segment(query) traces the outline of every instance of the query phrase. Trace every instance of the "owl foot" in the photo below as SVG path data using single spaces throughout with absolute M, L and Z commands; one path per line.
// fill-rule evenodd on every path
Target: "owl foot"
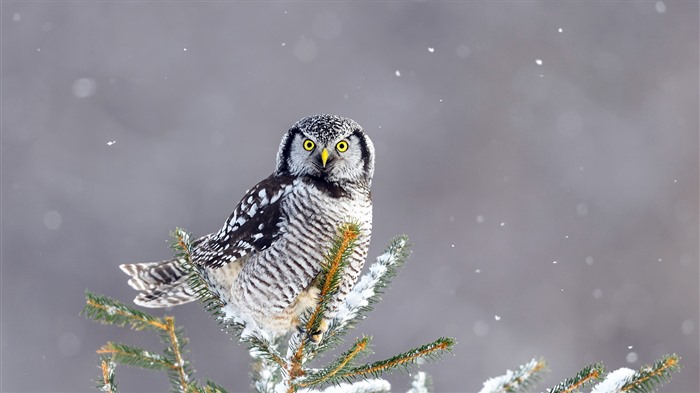
M 308 339 L 315 344 L 319 344 L 323 337 L 323 336 L 328 329 L 329 325 L 328 320 L 324 318 L 321 322 L 319 326 L 318 330 L 317 330 L 313 332 L 309 332 Z
M 298 326 L 297 329 L 299 334 L 304 337 L 310 342 L 316 345 L 320 343 L 325 333 L 328 329 L 329 324 L 327 319 L 323 319 L 320 324 L 318 329 L 314 331 L 307 331 L 304 326 Z

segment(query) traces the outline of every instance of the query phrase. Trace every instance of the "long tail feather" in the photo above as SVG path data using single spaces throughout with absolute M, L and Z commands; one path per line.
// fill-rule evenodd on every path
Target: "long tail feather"
M 166 260 L 158 262 L 154 262 L 130 264 L 124 264 L 120 265 L 120 269 L 125 273 L 131 277 L 128 282 L 131 287 L 142 292 L 137 295 L 134 301 L 137 305 L 154 308 L 172 306 L 182 304 L 196 300 L 196 296 L 187 283 L 187 273 L 179 260 Z

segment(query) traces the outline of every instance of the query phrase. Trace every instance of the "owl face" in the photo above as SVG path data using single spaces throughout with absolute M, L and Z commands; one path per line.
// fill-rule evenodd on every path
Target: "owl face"
M 318 115 L 304 118 L 297 122 L 283 137 L 277 157 L 277 174 L 290 174 L 296 176 L 311 176 L 331 182 L 352 182 L 365 181 L 370 186 L 374 169 L 374 148 L 372 142 L 357 123 L 350 119 L 332 115 Z

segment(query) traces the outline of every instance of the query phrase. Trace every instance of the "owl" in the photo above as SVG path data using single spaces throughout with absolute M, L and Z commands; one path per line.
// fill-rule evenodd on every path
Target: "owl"
M 327 252 L 340 224 L 346 222 L 359 223 L 360 232 L 336 296 L 331 303 L 325 319 L 332 318 L 335 310 L 351 290 L 360 273 L 367 255 L 372 230 L 372 205 L 370 189 L 373 177 L 375 153 L 372 141 L 355 121 L 339 116 L 323 114 L 303 118 L 294 124 L 282 138 L 276 158 L 276 168 L 272 174 L 247 191 L 219 231 L 202 237 L 192 242 L 191 259 L 201 270 L 210 290 L 238 315 L 274 337 L 286 334 L 299 327 L 299 317 L 308 309 L 316 306 L 319 291 L 315 282 Z M 168 307 L 197 300 L 194 291 L 188 286 L 186 269 L 182 260 L 174 259 L 157 262 L 126 264 L 119 267 L 131 277 L 127 283 L 140 292 L 133 301 L 138 305 L 148 307 Z M 315 342 L 323 331 L 307 333 Z

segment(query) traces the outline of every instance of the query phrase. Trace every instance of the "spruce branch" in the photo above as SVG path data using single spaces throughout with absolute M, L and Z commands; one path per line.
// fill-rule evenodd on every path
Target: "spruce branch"
M 600 380 L 601 376 L 605 373 L 605 368 L 602 362 L 598 362 L 590 365 L 578 372 L 574 377 L 566 379 L 550 389 L 548 389 L 548 393 L 570 393 L 577 392 L 586 385 L 594 382 Z
M 174 368 L 176 366 L 163 356 L 140 348 L 118 343 L 109 342 L 96 352 L 101 355 L 110 355 L 110 361 L 121 364 L 134 367 L 157 370 L 166 370 Z
M 523 392 L 529 389 L 540 379 L 543 372 L 547 370 L 547 363 L 542 359 L 533 359 L 527 363 L 522 365 L 516 371 L 508 370 L 504 375 L 490 379 L 484 382 L 480 393 L 508 393 Z
M 117 393 L 117 386 L 115 380 L 115 371 L 116 365 L 111 358 L 106 356 L 102 356 L 100 365 L 101 371 L 101 378 L 98 378 L 97 383 L 97 389 L 103 392 L 110 393 Z
M 227 393 L 227 391 L 222 387 L 218 385 L 211 381 L 207 381 L 205 385 L 202 387 L 197 386 L 197 384 L 190 384 L 186 393 Z
M 325 262 L 322 266 L 322 270 L 319 276 L 319 285 L 320 291 L 318 304 L 306 322 L 306 331 L 311 333 L 319 329 L 323 316 L 328 310 L 329 304 L 338 292 L 343 276 L 344 271 L 348 264 L 348 258 L 354 249 L 356 240 L 360 232 L 359 225 L 355 223 L 347 223 L 340 226 L 338 236 L 336 236 L 328 253 Z
M 371 337 L 365 336 L 355 342 L 351 348 L 340 356 L 333 362 L 322 370 L 308 375 L 299 382 L 297 382 L 297 387 L 309 387 L 326 383 L 338 383 L 342 380 L 346 379 L 345 377 L 351 370 L 353 360 L 367 351 Z
M 341 376 L 344 378 L 352 378 L 363 377 L 368 375 L 377 377 L 386 372 L 395 370 L 400 367 L 406 368 L 411 365 L 416 364 L 423 360 L 435 361 L 446 352 L 450 351 L 457 342 L 452 338 L 443 338 L 438 339 L 433 342 L 410 350 L 385 360 L 378 361 L 373 363 L 354 368 Z
M 388 381 L 381 379 L 367 379 L 352 383 L 340 383 L 336 385 L 330 386 L 321 391 L 311 388 L 307 388 L 299 390 L 298 393 L 391 393 L 391 386 Z
M 277 386 L 282 382 L 283 378 L 282 372 L 285 368 L 285 366 L 280 366 L 261 358 L 257 358 L 252 354 L 253 359 L 252 372 L 251 374 L 252 386 L 257 393 L 274 393 L 275 386 Z
M 385 250 L 368 269 L 368 273 L 362 276 L 338 308 L 335 316 L 331 322 L 325 336 L 325 340 L 319 344 L 317 351 L 321 352 L 334 347 L 340 342 L 341 337 L 361 320 L 366 317 L 366 314 L 373 310 L 373 305 L 379 301 L 380 297 L 398 271 L 405 263 L 409 255 L 409 245 L 407 236 L 402 235 L 393 239 Z
M 176 326 L 173 317 L 169 316 L 159 318 L 132 308 L 114 299 L 86 291 L 86 305 L 81 313 L 88 318 L 104 324 L 110 324 L 123 327 L 128 325 L 132 330 L 151 330 L 159 333 L 162 341 L 166 346 L 163 355 L 155 354 L 147 350 L 122 344 L 109 342 L 96 352 L 102 356 L 102 367 L 104 381 L 105 370 L 109 371 L 109 367 L 105 368 L 104 364 L 117 363 L 147 369 L 166 370 L 174 392 L 187 392 L 193 372 L 189 367 L 189 363 L 184 357 L 184 346 L 187 342 L 182 329 Z M 100 385 L 104 387 L 112 388 L 115 384 L 105 382 Z M 111 376 L 113 381 L 113 366 Z
M 109 324 L 121 327 L 129 325 L 132 330 L 142 330 L 146 329 L 154 331 L 159 331 L 167 329 L 166 322 L 162 319 L 143 312 L 139 311 L 111 298 L 86 291 L 86 304 L 80 313 L 86 317 L 102 324 Z
M 184 346 L 188 341 L 184 336 L 182 329 L 176 327 L 173 316 L 165 316 L 166 328 L 165 332 L 161 334 L 161 340 L 167 345 L 164 354 L 172 363 L 174 367 L 167 370 L 172 387 L 174 391 L 187 391 L 190 379 L 193 372 L 189 366 L 189 362 L 183 358 Z
M 328 310 L 329 305 L 338 292 L 344 271 L 348 263 L 348 259 L 354 248 L 356 239 L 359 235 L 359 226 L 354 223 L 345 223 L 339 227 L 338 234 L 334 239 L 318 277 L 320 291 L 316 307 L 307 318 L 302 318 L 306 333 L 310 335 L 314 334 L 319 330 L 324 316 Z M 296 334 L 290 342 L 290 347 L 292 355 L 287 366 L 287 372 L 292 379 L 304 376 L 303 364 L 309 357 L 306 348 L 306 339 Z M 295 387 L 290 385 L 290 392 Z
M 631 381 L 636 372 L 631 369 L 623 367 L 607 374 L 603 380 L 603 381 L 594 386 L 591 392 L 594 393 L 621 393 L 624 385 Z
M 666 355 L 652 365 L 646 365 L 641 367 L 639 371 L 635 371 L 628 368 L 621 368 L 608 374 L 603 381 L 597 384 L 592 391 L 592 393 L 621 393 L 625 392 L 642 393 L 648 393 L 656 391 L 661 385 L 669 381 L 671 373 L 680 369 L 679 358 L 676 354 Z
M 670 355 L 666 355 L 652 365 L 644 366 L 632 376 L 632 380 L 625 384 L 621 389 L 622 392 L 645 393 L 654 392 L 662 385 L 666 383 L 670 380 L 671 372 L 675 372 L 680 370 L 680 357 L 675 354 Z

